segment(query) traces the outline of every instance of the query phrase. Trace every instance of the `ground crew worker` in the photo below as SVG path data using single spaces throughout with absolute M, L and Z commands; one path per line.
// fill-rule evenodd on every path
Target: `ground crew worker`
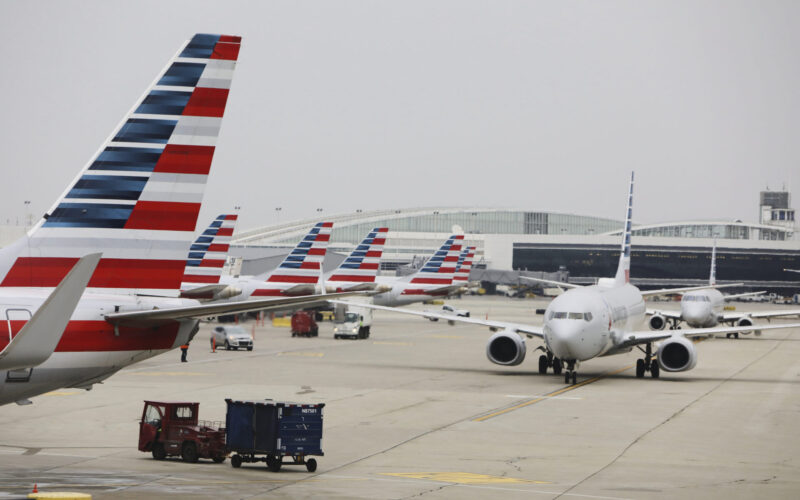
M 181 357 L 181 362 L 187 362 L 187 355 L 189 346 L 188 343 L 187 344 L 181 345 L 180 348 L 182 352 Z

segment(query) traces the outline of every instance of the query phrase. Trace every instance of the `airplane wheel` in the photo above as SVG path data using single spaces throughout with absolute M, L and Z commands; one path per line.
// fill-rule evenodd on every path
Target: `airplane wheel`
M 571 377 L 571 381 L 572 385 L 575 385 L 577 382 L 577 372 L 575 371 L 573 371 Z
M 645 369 L 645 363 L 643 359 L 638 359 L 636 363 L 636 377 L 638 378 L 642 378 L 644 377 Z
M 548 364 L 548 360 L 546 355 L 541 355 L 539 358 L 539 373 L 542 374 L 546 374 L 547 372 Z
M 561 373 L 562 371 L 562 367 L 563 367 L 562 363 L 558 358 L 554 358 L 553 361 L 553 373 L 557 375 Z
M 738 332 L 734 332 L 736 333 L 733 333 L 733 337 L 736 339 L 740 338 L 739 337 L 739 333 Z
M 657 361 L 658 360 L 652 360 L 650 368 L 651 376 L 651 377 L 655 379 L 659 378 L 659 375 L 660 367 Z
M 565 372 L 565 377 L 564 382 L 565 384 L 569 384 L 570 382 L 570 372 L 566 371 L 568 372 Z

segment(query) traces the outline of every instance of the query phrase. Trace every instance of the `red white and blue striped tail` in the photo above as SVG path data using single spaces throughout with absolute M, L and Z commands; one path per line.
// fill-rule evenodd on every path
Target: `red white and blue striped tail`
M 0 253 L 0 287 L 55 287 L 82 255 L 102 251 L 103 256 L 88 285 L 89 290 L 116 293 L 132 293 L 178 296 L 186 264 L 186 253 L 192 241 L 241 43 L 239 36 L 199 34 L 187 41 L 60 198 L 23 240 Z
M 459 262 L 453 280 L 454 284 L 467 284 L 468 282 L 475 251 L 475 247 L 472 246 L 464 248 L 459 257 Z
M 182 292 L 212 284 L 218 284 L 227 258 L 230 243 L 238 217 L 236 214 L 223 214 L 218 216 L 194 242 L 190 247 L 181 286 Z
M 325 257 L 333 226 L 333 222 L 321 222 L 316 224 L 281 263 L 278 267 L 266 276 L 264 283 L 252 293 L 252 297 L 265 296 L 302 295 L 313 294 L 321 276 L 322 266 Z
M 331 275 L 327 280 L 335 291 L 343 291 L 375 282 L 380 266 L 380 261 L 386 240 L 388 228 L 384 227 L 379 227 L 371 230 L 368 234 Z
M 463 235 L 451 235 L 433 256 L 425 263 L 421 269 L 411 276 L 410 283 L 424 285 L 444 286 L 452 284 L 453 279 L 460 254 L 462 249 Z

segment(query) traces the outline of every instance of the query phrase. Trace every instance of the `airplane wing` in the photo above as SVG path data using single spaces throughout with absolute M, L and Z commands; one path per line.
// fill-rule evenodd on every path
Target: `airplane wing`
M 507 329 L 531 337 L 543 338 L 543 331 L 541 326 L 490 320 L 483 320 L 475 318 L 456 316 L 432 312 L 421 311 L 363 303 L 358 303 L 358 307 L 364 307 L 377 310 L 384 310 L 399 313 L 413 315 L 423 317 L 427 319 L 433 318 L 445 320 L 451 322 L 459 322 L 486 326 L 493 330 Z M 350 302 L 337 300 L 330 300 L 330 302 L 335 304 L 352 305 Z
M 661 310 L 647 309 L 646 312 L 647 315 L 650 316 L 657 314 L 671 319 L 675 319 L 679 320 L 681 319 L 681 315 L 680 311 L 670 310 Z
M 272 298 L 234 302 L 211 303 L 192 306 L 114 313 L 105 315 L 106 320 L 115 325 L 150 326 L 193 318 L 198 318 L 255 311 L 270 310 L 281 310 L 299 307 L 310 307 L 324 304 L 331 299 L 343 298 L 356 295 L 364 295 L 364 292 L 343 292 L 321 295 Z
M 769 319 L 778 317 L 791 316 L 796 315 L 800 316 L 800 309 L 785 309 L 781 310 L 762 311 L 747 313 L 729 313 L 723 314 L 722 321 L 735 321 L 741 318 L 745 317 L 759 319 Z
M 800 328 L 800 323 L 788 323 L 784 324 L 760 325 L 725 327 L 701 328 L 686 329 L 675 331 L 641 331 L 629 332 L 624 335 L 619 347 L 628 347 L 666 339 L 674 335 L 682 336 L 690 338 L 701 336 L 707 336 L 715 334 L 739 333 L 747 331 L 779 329 L 792 328 Z
M 749 296 L 761 295 L 766 293 L 766 291 L 759 291 L 757 292 L 751 292 L 738 294 L 726 295 L 722 298 L 725 300 L 728 300 L 736 298 L 744 297 Z
M 100 260 L 102 252 L 83 256 L 58 285 L 0 354 L 0 370 L 10 370 L 34 367 L 44 362 L 51 356 L 59 342 L 68 323 L 92 275 Z
M 569 289 L 574 288 L 579 288 L 583 286 L 580 285 L 552 280 L 549 280 L 538 278 L 524 276 L 520 276 L 520 278 L 527 280 L 555 286 Z
M 675 288 L 651 290 L 644 290 L 640 292 L 643 297 L 672 294 L 681 294 L 687 292 L 712 288 L 721 288 L 730 287 L 743 286 L 743 283 L 730 283 L 732 284 L 716 285 L 706 285 L 693 287 Z

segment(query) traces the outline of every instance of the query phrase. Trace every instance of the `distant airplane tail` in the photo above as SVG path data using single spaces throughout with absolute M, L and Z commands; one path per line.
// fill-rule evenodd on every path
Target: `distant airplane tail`
M 453 279 L 454 284 L 462 284 L 466 285 L 468 282 L 475 251 L 476 247 L 468 246 L 461 253 L 455 275 Z
M 318 222 L 309 232 L 295 247 L 276 269 L 265 276 L 266 287 L 256 289 L 253 293 L 253 297 L 262 296 L 297 295 L 313 294 L 320 277 L 323 263 L 332 231 L 333 222 Z
M 190 248 L 182 281 L 181 290 L 187 290 L 200 286 L 219 283 L 223 268 L 227 259 L 230 243 L 238 217 L 236 214 L 221 214 L 209 226 L 195 241 Z
M 327 280 L 335 290 L 340 290 L 361 284 L 374 283 L 379 270 L 381 257 L 389 228 L 379 227 L 371 230 L 361 242 L 330 276 Z
M 709 281 L 709 285 L 714 286 L 716 285 L 716 239 L 714 239 L 713 248 L 712 246 L 711 264 Z
M 198 34 L 184 45 L 54 205 L 24 238 L 0 252 L 0 287 L 55 287 L 83 255 L 102 251 L 103 256 L 87 286 L 97 291 L 178 296 L 186 264 L 186 252 L 192 240 L 241 43 L 239 36 Z
M 631 172 L 630 184 L 628 197 L 624 229 L 622 235 L 622 242 L 619 262 L 614 283 L 616 287 L 630 282 L 630 263 L 631 241 L 632 211 L 634 182 L 634 172 Z
M 442 286 L 447 286 L 452 284 L 462 247 L 463 235 L 451 235 L 428 261 L 424 264 L 422 268 L 412 275 L 409 280 L 410 284 Z

